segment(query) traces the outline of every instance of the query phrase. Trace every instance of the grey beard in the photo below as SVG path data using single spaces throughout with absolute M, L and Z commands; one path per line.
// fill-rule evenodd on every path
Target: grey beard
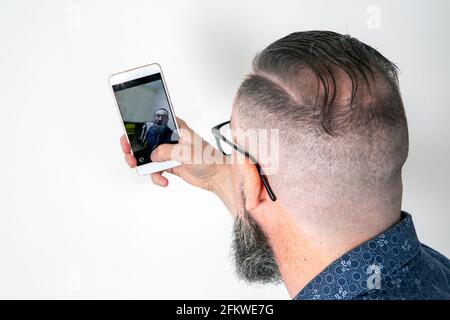
M 156 133 L 161 133 L 165 131 L 167 127 L 167 125 L 165 124 L 159 125 L 155 123 L 154 125 L 153 123 L 153 128 Z
M 236 272 L 240 279 L 244 280 L 251 283 L 279 283 L 281 280 L 281 275 L 275 260 L 272 249 L 269 244 L 267 238 L 259 226 L 256 222 L 245 209 L 245 202 L 244 205 L 244 212 L 243 217 L 237 217 L 234 222 L 232 248 Z

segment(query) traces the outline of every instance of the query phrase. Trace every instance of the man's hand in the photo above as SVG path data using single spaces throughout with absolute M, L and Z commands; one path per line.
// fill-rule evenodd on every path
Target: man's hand
M 163 144 L 157 147 L 151 154 L 151 161 L 160 162 L 170 160 L 175 160 L 181 163 L 181 165 L 165 171 L 178 176 L 191 185 L 214 192 L 222 200 L 232 214 L 234 209 L 233 192 L 231 178 L 231 169 L 229 164 L 226 164 L 226 160 L 222 154 L 199 136 L 191 129 L 187 125 L 182 119 L 177 118 L 177 122 L 179 129 L 180 138 L 178 144 Z M 121 147 L 125 155 L 125 160 L 130 168 L 135 168 L 137 164 L 135 157 L 131 153 L 131 149 L 124 134 L 120 140 Z M 152 173 L 151 178 L 153 183 L 166 188 L 169 182 L 162 172 Z

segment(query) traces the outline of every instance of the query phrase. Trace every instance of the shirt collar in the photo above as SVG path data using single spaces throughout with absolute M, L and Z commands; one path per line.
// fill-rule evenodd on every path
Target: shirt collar
M 327 299 L 351 299 L 363 293 L 373 289 L 380 289 L 379 287 L 383 285 L 383 280 L 391 273 L 395 270 L 399 269 L 416 255 L 420 248 L 420 243 L 417 237 L 411 215 L 402 211 L 400 221 L 395 225 L 373 238 L 343 255 L 326 268 L 303 288 L 294 299 L 296 300 Z

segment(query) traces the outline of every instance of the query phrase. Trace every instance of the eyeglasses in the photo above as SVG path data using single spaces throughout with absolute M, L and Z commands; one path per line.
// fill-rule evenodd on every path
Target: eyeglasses
M 220 151 L 226 156 L 231 156 L 233 150 L 234 150 L 242 154 L 251 160 L 255 165 L 262 182 L 269 196 L 272 201 L 276 201 L 276 197 L 273 191 L 268 182 L 267 177 L 263 172 L 261 167 L 254 157 L 252 157 L 249 153 L 242 149 L 231 141 L 231 138 L 227 139 L 224 134 L 225 131 L 230 131 L 230 121 L 226 121 L 212 128 L 212 134 L 214 135 L 217 146 Z

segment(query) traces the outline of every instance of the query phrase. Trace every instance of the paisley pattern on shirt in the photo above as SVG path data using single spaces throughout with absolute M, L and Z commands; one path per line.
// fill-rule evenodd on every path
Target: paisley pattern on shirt
M 294 299 L 298 300 L 325 299 L 365 300 L 382 299 L 450 299 L 450 260 L 436 251 L 427 246 L 420 243 L 417 237 L 411 215 L 403 211 L 400 222 L 389 229 L 345 254 L 330 265 L 305 286 Z

